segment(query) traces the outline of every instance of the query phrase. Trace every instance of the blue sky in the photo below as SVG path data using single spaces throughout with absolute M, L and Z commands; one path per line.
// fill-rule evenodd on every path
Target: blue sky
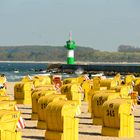
M 0 0 L 0 45 L 55 45 L 64 46 L 66 41 L 68 38 L 69 31 L 72 31 L 73 37 L 77 45 L 90 47 L 101 50 L 106 51 L 117 51 L 118 46 L 122 44 L 131 45 L 138 47 L 140 47 L 140 0 Z

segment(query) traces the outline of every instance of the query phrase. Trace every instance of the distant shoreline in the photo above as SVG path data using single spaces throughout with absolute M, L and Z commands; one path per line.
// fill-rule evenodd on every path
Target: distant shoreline
M 89 65 L 92 64 L 90 65 L 95 64 L 140 64 L 140 62 L 89 62 L 77 61 L 76 60 L 75 65 L 80 64 L 85 65 Z M 41 63 L 56 64 L 66 64 L 66 62 L 54 61 L 0 61 L 0 63 Z
M 50 64 L 48 63 L 52 64 L 59 63 L 64 64 L 64 62 L 59 62 L 53 61 L 55 62 L 45 61 L 0 61 L 0 63 L 46 63 Z

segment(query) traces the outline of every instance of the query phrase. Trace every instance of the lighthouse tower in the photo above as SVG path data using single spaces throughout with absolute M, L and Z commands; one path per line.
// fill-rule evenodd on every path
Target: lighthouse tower
M 69 35 L 69 39 L 66 43 L 66 46 L 64 47 L 66 47 L 68 51 L 67 52 L 67 64 L 74 64 L 74 60 L 75 62 L 74 57 L 74 50 L 76 47 L 75 41 L 73 40 L 72 39 L 72 35 L 70 31 Z

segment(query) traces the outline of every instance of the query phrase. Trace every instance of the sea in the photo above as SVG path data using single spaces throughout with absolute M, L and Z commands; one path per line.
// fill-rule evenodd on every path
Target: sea
M 23 77 L 23 76 L 28 75 L 32 76 L 36 74 L 41 74 L 43 72 L 47 70 L 47 63 L 29 63 L 13 62 L 0 62 L 0 74 L 5 74 L 6 77 L 8 82 L 20 81 Z
M 33 76 L 38 74 L 49 75 L 53 75 L 58 73 L 53 72 L 49 72 L 47 71 L 48 65 L 48 63 L 46 62 L 14 62 L 8 61 L 10 62 L 0 62 L 0 74 L 5 74 L 6 78 L 7 76 L 7 81 L 10 82 L 20 81 L 24 76 L 28 75 Z M 61 73 L 62 79 L 64 79 L 70 77 L 77 77 L 80 72 L 82 72 L 82 69 L 79 70 L 74 72 L 76 73 L 71 74 L 63 73 Z M 114 64 L 117 65 L 121 65 L 126 66 L 124 65 L 131 66 L 136 66 L 140 67 L 140 64 L 136 64 L 138 63 L 134 64 Z M 103 63 L 102 65 L 104 65 Z
M 0 62 L 0 74 L 5 74 L 6 77 L 8 82 L 12 82 L 19 81 L 25 76 L 28 75 L 32 76 L 40 74 L 43 75 L 53 75 L 54 73 L 47 72 L 47 70 L 48 64 L 44 62 L 39 62 L 41 63 L 37 62 L 38 63 L 34 62 L 26 62 L 28 63 L 24 62 L 25 63 L 21 62 Z M 77 75 L 71 75 L 64 73 L 62 75 L 62 79 L 69 77 L 74 77 Z

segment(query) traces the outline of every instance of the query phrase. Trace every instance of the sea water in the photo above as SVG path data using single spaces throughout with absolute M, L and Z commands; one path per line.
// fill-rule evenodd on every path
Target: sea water
M 20 81 L 23 77 L 24 76 L 29 75 L 31 76 L 39 74 L 43 74 L 52 75 L 56 73 L 48 73 L 47 71 L 48 63 L 42 62 L 23 62 L 25 63 L 21 62 L 0 62 L 0 74 L 5 74 L 6 78 L 7 76 L 7 81 L 12 82 L 16 81 Z M 74 74 L 61 73 L 62 77 L 62 79 L 70 77 L 76 77 L 78 76 L 79 72 L 79 68 L 78 70 L 76 70 Z M 121 65 L 126 66 L 124 65 L 131 66 L 140 66 L 140 64 L 114 64 L 120 66 Z M 106 64 L 101 64 L 102 66 Z M 110 65 L 114 65 L 112 64 L 107 64 Z M 84 72 L 82 71 L 80 70 L 80 72 Z M 78 74 L 77 73 L 78 71 Z
M 19 81 L 24 77 L 22 76 L 28 75 L 33 76 L 33 75 L 45 73 L 47 69 L 47 63 L 31 63 L 33 62 L 29 63 L 11 62 L 1 62 L 0 65 L 0 74 L 5 74 L 6 78 L 7 76 L 7 81 L 11 82 L 15 81 Z
M 21 81 L 22 78 L 27 75 L 33 76 L 39 74 L 50 75 L 48 76 L 53 75 L 58 73 L 53 73 L 47 72 L 47 70 L 48 64 L 44 62 L 23 62 L 25 63 L 17 62 L 0 62 L 0 74 L 5 74 L 6 78 L 7 76 L 7 81 L 10 82 Z M 62 79 L 70 77 L 75 77 L 78 75 L 74 74 L 61 73 Z

